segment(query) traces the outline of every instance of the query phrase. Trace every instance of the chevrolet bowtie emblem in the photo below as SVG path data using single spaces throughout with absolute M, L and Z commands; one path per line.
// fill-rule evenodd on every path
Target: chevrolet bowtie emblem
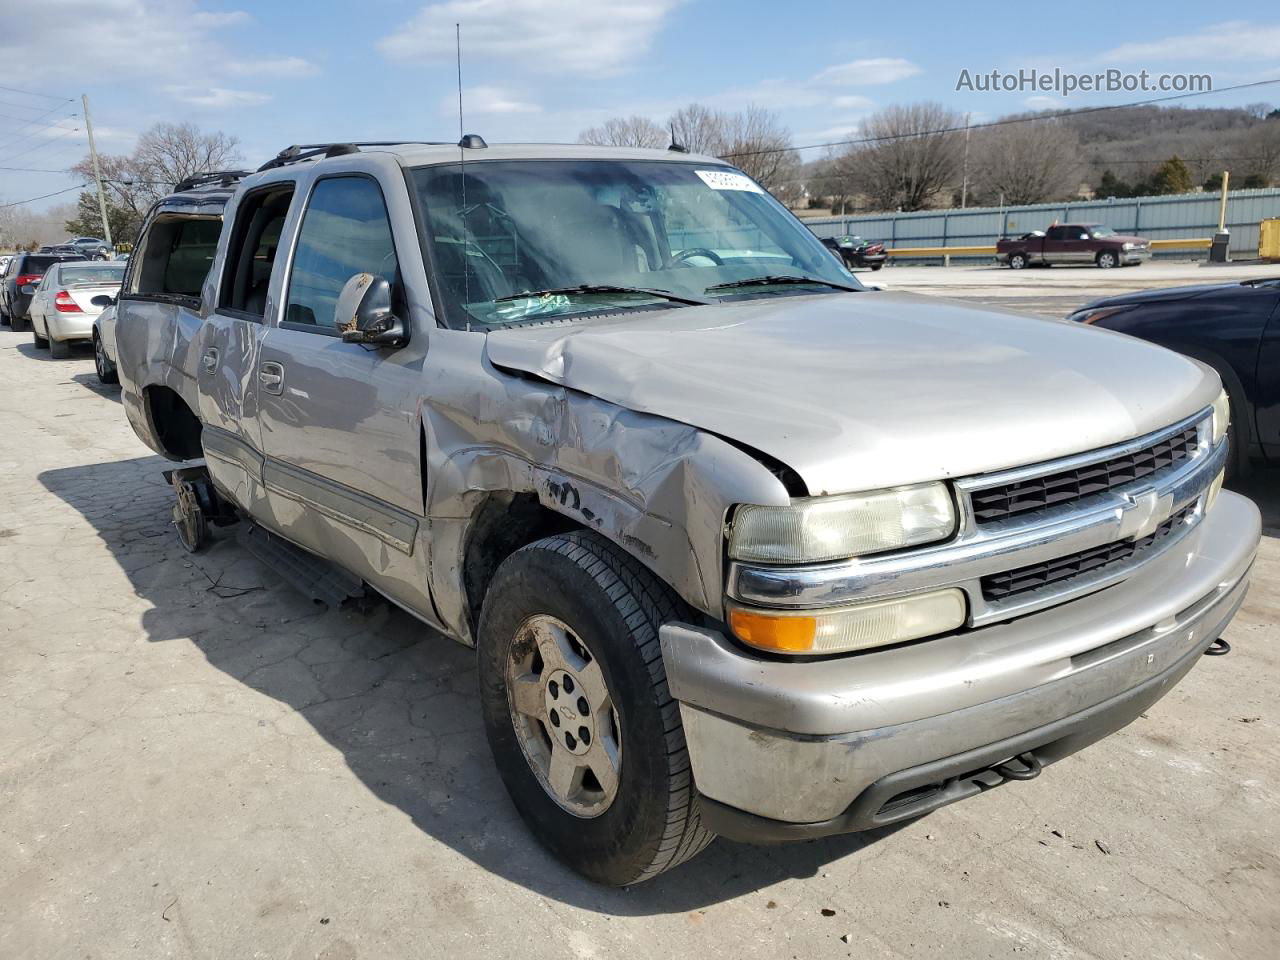
M 1173 493 L 1167 493 L 1161 496 L 1158 491 L 1151 490 L 1137 494 L 1129 494 L 1125 497 L 1133 505 L 1122 508 L 1120 525 L 1121 539 L 1140 539 L 1151 535 L 1173 512 Z

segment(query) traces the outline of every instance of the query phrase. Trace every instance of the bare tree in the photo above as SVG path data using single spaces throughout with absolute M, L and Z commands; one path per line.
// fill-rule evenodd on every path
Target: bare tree
M 841 167 L 861 183 L 861 191 L 883 209 L 910 211 L 924 209 L 935 204 L 959 177 L 964 135 L 954 129 L 963 127 L 963 116 L 933 101 L 913 104 L 890 106 L 867 118 L 859 131 L 869 142 L 851 147 L 840 159 Z
M 1245 175 L 1241 182 L 1247 179 L 1259 185 L 1269 185 L 1280 177 L 1280 118 L 1266 121 L 1258 125 L 1248 132 L 1239 144 L 1239 152 L 1243 158 L 1237 165 L 1237 169 L 1241 169 Z M 1230 182 L 1235 185 L 1236 181 L 1234 174 Z
M 724 114 L 694 102 L 671 115 L 669 122 L 674 142 L 691 152 L 716 156 L 726 152 L 726 119 Z
M 611 118 L 599 127 L 593 127 L 582 132 L 578 137 L 580 143 L 598 145 L 649 148 L 663 148 L 669 144 L 669 133 L 649 118 L 637 115 L 628 117 Z
M 775 113 L 750 104 L 743 112 L 721 116 L 723 145 L 719 156 L 733 163 L 784 202 L 790 202 L 800 196 L 799 174 L 801 165 L 798 153 L 793 149 L 790 131 L 783 126 Z
M 579 140 L 584 143 L 627 146 L 665 146 L 671 139 L 691 152 L 707 154 L 729 159 L 773 193 L 785 199 L 789 193 L 799 195 L 799 156 L 792 148 L 791 135 L 773 112 L 750 104 L 743 112 L 725 113 L 694 103 L 678 110 L 669 120 L 670 134 L 653 122 L 643 117 L 614 118 L 580 133 Z
M 194 124 L 158 123 L 141 136 L 133 153 L 129 155 L 99 155 L 107 197 L 113 236 L 132 242 L 148 208 L 182 180 L 192 175 L 227 168 L 240 160 L 238 138 L 219 131 L 204 133 Z M 93 213 L 94 205 L 90 204 L 70 229 L 89 232 L 85 219 L 100 221 L 94 231 L 101 231 L 100 216 Z M 93 181 L 91 158 L 85 157 L 70 169 L 87 181 Z
M 991 199 L 1003 193 L 1005 203 L 1015 205 L 1034 204 L 1072 197 L 1078 190 L 1085 172 L 1080 160 L 1079 136 L 1072 130 L 1050 119 L 992 128 L 982 133 L 975 152 L 978 161 L 975 178 L 977 185 Z

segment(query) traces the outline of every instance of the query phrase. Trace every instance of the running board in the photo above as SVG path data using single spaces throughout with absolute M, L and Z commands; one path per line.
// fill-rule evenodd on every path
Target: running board
M 361 601 L 366 598 L 366 589 L 362 580 L 331 563 L 298 547 L 254 523 L 244 523 L 237 534 L 237 541 L 256 558 L 313 601 L 325 604 L 335 610 L 349 603 Z

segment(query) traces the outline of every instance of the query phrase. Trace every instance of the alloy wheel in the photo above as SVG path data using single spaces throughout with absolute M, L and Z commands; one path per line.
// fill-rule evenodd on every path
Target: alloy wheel
M 529 618 L 520 626 L 509 650 L 506 673 L 508 701 L 512 723 L 522 752 L 543 789 L 564 810 L 583 819 L 599 816 L 609 808 L 617 793 L 621 771 L 622 747 L 619 717 L 599 663 L 570 627 L 555 617 L 540 614 Z

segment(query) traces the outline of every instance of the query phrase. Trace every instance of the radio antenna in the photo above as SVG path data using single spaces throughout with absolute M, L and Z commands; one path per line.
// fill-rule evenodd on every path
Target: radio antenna
M 470 239 L 468 234 L 465 169 L 465 155 L 466 151 L 464 126 L 460 31 L 460 23 L 455 22 L 455 40 L 457 79 L 459 133 L 459 165 L 460 199 L 459 215 L 461 221 L 463 244 L 462 252 L 464 289 L 464 309 L 467 313 L 466 329 L 469 333 L 471 328 L 469 307 L 470 301 L 469 286 L 470 264 Z

